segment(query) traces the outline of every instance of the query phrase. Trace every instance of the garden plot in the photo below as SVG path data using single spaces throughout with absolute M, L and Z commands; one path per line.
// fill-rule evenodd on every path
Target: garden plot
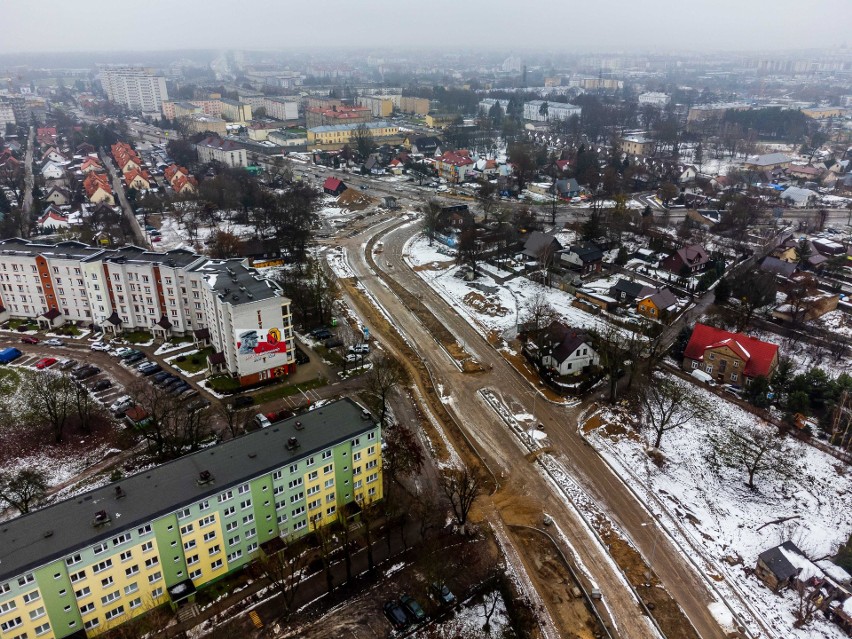
M 471 324 L 479 333 L 486 337 L 494 332 L 514 334 L 518 322 L 523 320 L 524 310 L 538 294 L 543 293 L 562 321 L 573 327 L 602 330 L 608 326 L 603 317 L 594 315 L 574 306 L 575 297 L 563 291 L 545 286 L 521 277 L 515 277 L 499 284 L 492 275 L 482 274 L 474 281 L 469 282 L 455 276 L 460 271 L 452 259 L 445 254 L 447 248 L 437 243 L 430 247 L 426 237 L 419 235 L 405 247 L 406 259 L 413 269 Z
M 634 418 L 624 409 L 605 409 L 600 413 L 604 426 L 589 433 L 589 438 L 654 513 L 664 512 L 675 524 L 667 527 L 691 558 L 700 553 L 721 577 L 710 576 L 720 589 L 742 593 L 741 599 L 751 602 L 751 611 L 737 603 L 738 612 L 745 618 L 758 614 L 778 637 L 840 637 L 844 635 L 837 627 L 819 618 L 801 630 L 793 629 L 795 598 L 790 592 L 778 597 L 747 571 L 753 568 L 760 553 L 790 539 L 814 560 L 832 555 L 852 531 L 852 486 L 850 469 L 831 457 L 796 440 L 789 440 L 790 452 L 782 462 L 787 478 L 767 473 L 756 476 L 754 491 L 745 486 L 746 471 L 723 467 L 715 471 L 709 459 L 712 448 L 708 436 L 720 433 L 726 425 L 741 431 L 761 420 L 699 387 L 688 389 L 712 405 L 712 419 L 688 421 L 684 426 L 666 433 L 661 448 L 666 461 L 658 468 L 645 452 L 647 443 L 633 430 Z M 669 377 L 674 384 L 689 384 L 679 378 Z

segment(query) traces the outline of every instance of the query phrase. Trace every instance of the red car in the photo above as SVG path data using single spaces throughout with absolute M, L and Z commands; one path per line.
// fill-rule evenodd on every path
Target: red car
M 152 238 L 151 241 L 156 243 L 157 242 L 161 242 L 162 240 L 161 236 L 156 236 Z
M 31 336 L 25 336 L 21 338 L 21 342 L 27 344 L 37 344 L 39 343 L 39 339 Z
M 59 360 L 55 359 L 57 358 L 48 357 L 40 359 L 36 364 L 35 367 L 40 370 L 48 367 L 54 364 Z

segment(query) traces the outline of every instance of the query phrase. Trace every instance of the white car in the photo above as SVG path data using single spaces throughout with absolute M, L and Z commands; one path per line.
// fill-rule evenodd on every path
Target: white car
M 91 350 L 104 352 L 110 350 L 110 346 L 103 342 L 97 341 L 91 344 Z
M 60 339 L 56 338 L 52 338 L 45 341 L 44 344 L 48 346 L 64 346 L 65 342 Z
M 116 357 L 120 357 L 133 350 L 132 348 L 124 346 L 125 347 L 120 347 L 113 350 L 111 354 Z

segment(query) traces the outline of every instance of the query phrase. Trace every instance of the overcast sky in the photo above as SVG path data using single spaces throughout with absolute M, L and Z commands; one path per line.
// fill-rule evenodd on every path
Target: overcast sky
M 836 48 L 851 43 L 852 0 L 315 0 L 146 0 L 138 3 L 113 0 L 92 3 L 63 0 L 0 0 L 0 52 L 208 49 L 322 47 L 325 43 L 372 48 L 411 46 L 449 50 L 479 48 L 485 50 L 543 48 L 573 52 L 588 50 L 783 50 L 809 48 Z

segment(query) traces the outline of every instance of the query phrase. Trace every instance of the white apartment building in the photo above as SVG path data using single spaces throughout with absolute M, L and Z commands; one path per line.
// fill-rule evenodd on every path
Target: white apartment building
M 16 119 L 13 107 L 11 103 L 0 101 L 0 135 L 5 135 L 7 124 L 16 125 Z
M 639 95 L 638 98 L 639 105 L 648 104 L 660 107 L 663 107 L 667 105 L 671 99 L 669 95 L 661 92 L 647 92 Z
M 163 101 L 168 100 L 168 95 L 164 76 L 155 76 L 150 70 L 139 67 L 100 67 L 100 79 L 102 86 L 110 101 L 126 106 L 130 110 L 138 111 L 161 112 Z
M 263 101 L 262 106 L 266 109 L 266 113 L 269 117 L 280 120 L 293 120 L 298 119 L 298 102 L 291 100 L 287 100 L 267 97 Z
M 582 111 L 581 107 L 569 104 L 550 101 L 536 100 L 524 103 L 524 120 L 537 121 L 541 122 L 555 120 L 565 120 L 575 115 L 579 117 Z M 543 102 L 547 102 L 548 107 L 546 116 L 540 112 Z
M 217 350 L 214 356 L 220 368 L 229 372 L 247 384 L 294 371 L 294 346 L 290 303 L 276 283 L 261 276 L 240 259 L 213 260 L 184 249 L 159 253 L 132 246 L 115 249 L 104 249 L 73 241 L 42 245 L 18 237 L 0 241 L 0 320 L 12 318 L 39 318 L 49 313 L 63 321 L 80 321 L 101 326 L 106 334 L 118 334 L 126 330 L 148 329 L 161 338 L 192 333 L 202 341 L 209 340 Z
M 246 150 L 230 140 L 226 140 L 215 136 L 209 136 L 199 142 L 196 146 L 198 157 L 200 162 L 218 161 L 231 167 L 248 167 L 247 160 Z

